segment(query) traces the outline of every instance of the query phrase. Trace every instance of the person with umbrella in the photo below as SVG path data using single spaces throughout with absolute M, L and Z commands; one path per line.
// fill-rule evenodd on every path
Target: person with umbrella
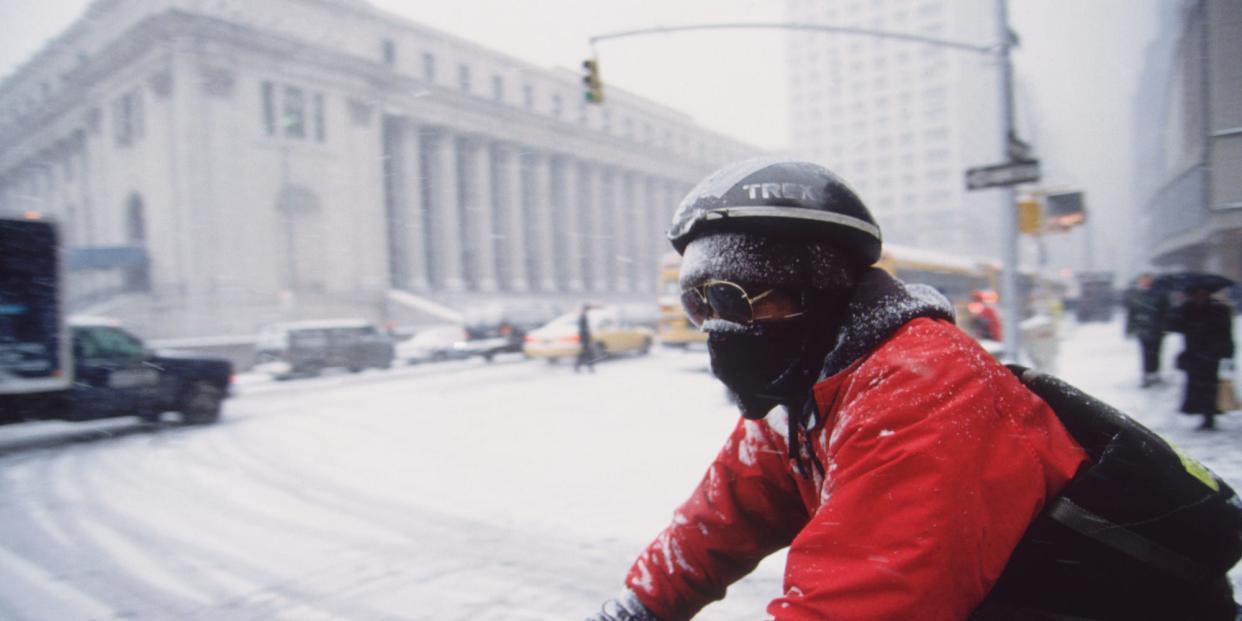
M 1202 415 L 1204 419 L 1199 429 L 1215 429 L 1215 416 L 1221 413 L 1217 403 L 1218 393 L 1218 372 L 1221 359 L 1232 358 L 1234 351 L 1232 332 L 1232 312 L 1228 305 L 1212 296 L 1214 292 L 1233 283 L 1227 279 L 1211 274 L 1212 278 L 1183 278 L 1182 283 L 1187 297 L 1170 323 L 1169 330 L 1182 333 L 1184 340 L 1184 351 L 1178 355 L 1177 366 L 1186 373 L 1186 385 L 1181 411 L 1188 414 Z

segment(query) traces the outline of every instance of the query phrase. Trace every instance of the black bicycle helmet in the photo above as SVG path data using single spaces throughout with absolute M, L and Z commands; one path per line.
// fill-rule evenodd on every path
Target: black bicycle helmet
M 693 188 L 680 204 L 674 215 L 668 238 L 678 253 L 682 254 L 690 241 L 706 232 L 715 231 L 752 232 L 798 238 L 829 240 L 842 245 L 865 265 L 871 265 L 879 259 L 881 248 L 881 233 L 879 227 L 861 200 L 840 176 L 814 163 L 770 158 L 755 158 L 727 165 L 706 178 Z

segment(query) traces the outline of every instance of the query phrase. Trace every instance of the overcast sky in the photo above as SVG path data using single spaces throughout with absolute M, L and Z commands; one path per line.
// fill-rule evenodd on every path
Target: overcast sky
M 1143 48 L 1155 32 L 1155 0 L 1011 0 L 1011 20 L 1023 43 L 1016 55 L 1024 127 L 1044 162 L 1048 184 L 1087 189 L 1089 203 L 1109 230 L 1127 225 L 1129 154 L 1133 97 Z M 627 90 L 691 114 L 698 123 L 767 149 L 780 149 L 788 144 L 783 35 L 767 31 L 715 31 L 658 35 L 599 43 L 597 50 L 606 86 Z M 732 21 L 779 21 L 784 17 L 782 0 L 634 0 L 620 1 L 542 0 L 538 3 L 507 0 L 371 0 L 374 5 L 540 65 L 574 68 L 591 52 L 587 41 L 592 35 L 650 26 Z M 82 12 L 89 0 L 0 0 L 0 75 L 6 75 Z M 1112 235 L 1100 239 L 1096 258 L 1120 261 L 1127 252 Z
M 1145 47 L 1156 34 L 1156 4 L 1173 0 L 1016 0 L 1011 3 L 1011 19 L 1023 42 L 1015 56 L 1025 112 L 1023 125 L 1031 129 L 1045 175 L 1041 185 L 1050 189 L 1085 190 L 1092 244 L 1085 244 L 1082 230 L 1050 239 L 1054 265 L 1112 269 L 1125 276 L 1143 269 L 1133 261 L 1138 220 L 1134 204 L 1137 198 L 1131 190 L 1135 95 Z M 1082 256 L 1089 247 L 1094 258 L 1090 263 Z

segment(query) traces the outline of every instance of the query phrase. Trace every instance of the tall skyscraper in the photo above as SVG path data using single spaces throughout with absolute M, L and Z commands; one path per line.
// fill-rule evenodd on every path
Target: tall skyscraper
M 788 38 L 791 146 L 798 155 L 823 164 L 845 177 L 863 197 L 882 225 L 887 242 L 976 255 L 995 255 L 999 249 L 1001 192 L 966 192 L 963 179 L 964 169 L 1001 161 L 999 77 L 995 60 L 985 54 L 864 35 L 795 31 Z M 912 34 L 985 46 L 997 40 L 993 0 L 786 0 L 787 21 Z

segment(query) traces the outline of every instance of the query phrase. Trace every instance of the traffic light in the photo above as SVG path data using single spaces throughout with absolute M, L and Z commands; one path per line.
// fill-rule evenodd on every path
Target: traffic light
M 585 101 L 589 103 L 600 104 L 604 103 L 603 85 L 599 75 L 598 61 L 591 59 L 583 60 L 583 74 L 582 78 L 584 89 L 584 95 Z
M 1018 215 L 1019 231 L 1024 234 L 1032 235 L 1036 235 L 1040 233 L 1042 229 L 1042 213 L 1041 205 L 1038 199 L 1030 198 L 1022 200 L 1018 204 Z

